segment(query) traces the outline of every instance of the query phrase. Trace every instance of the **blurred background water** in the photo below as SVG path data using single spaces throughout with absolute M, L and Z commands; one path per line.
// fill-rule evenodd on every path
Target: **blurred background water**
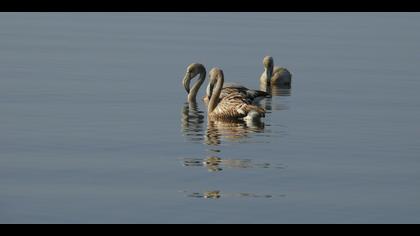
M 420 223 L 420 71 L 420 14 L 416 13 L 0 13 L 0 223 Z M 292 90 L 278 90 L 274 97 L 261 103 L 269 111 L 262 123 L 254 125 L 208 122 L 204 105 L 188 106 L 181 81 L 189 63 L 202 62 L 208 69 L 217 65 L 223 69 L 227 81 L 240 83 L 250 88 L 259 89 L 259 77 L 263 70 L 262 57 L 272 55 L 276 65 L 287 67 L 293 74 Z M 203 88 L 198 97 L 205 95 Z

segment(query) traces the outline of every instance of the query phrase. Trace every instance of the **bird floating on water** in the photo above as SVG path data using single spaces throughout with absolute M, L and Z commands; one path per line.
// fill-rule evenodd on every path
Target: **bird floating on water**
M 239 119 L 246 120 L 258 120 L 263 117 L 265 117 L 265 110 L 257 106 L 253 105 L 253 99 L 252 99 L 244 93 L 240 92 L 236 90 L 231 90 L 230 92 L 226 92 L 224 97 L 221 97 L 223 87 L 224 83 L 224 75 L 222 70 L 218 68 L 213 68 L 209 73 L 210 80 L 208 90 L 209 98 L 208 107 L 208 117 L 215 120 L 235 120 Z
M 292 75 L 286 68 L 282 67 L 277 67 L 279 66 L 274 67 L 274 61 L 272 57 L 271 56 L 267 56 L 263 58 L 264 71 L 260 78 L 260 84 L 263 85 L 268 85 L 281 86 L 290 87 L 291 85 Z
M 188 95 L 188 101 L 196 103 L 196 97 L 199 90 L 205 80 L 206 74 L 206 69 L 202 64 L 198 63 L 192 63 L 187 67 L 187 71 L 184 77 L 183 82 L 184 87 Z M 249 89 L 241 85 L 233 83 L 224 83 L 220 96 L 221 99 L 227 95 L 233 93 L 241 93 L 249 99 L 250 99 L 254 102 L 256 102 L 260 99 L 270 96 L 267 92 Z M 206 94 L 203 98 L 204 104 L 208 105 L 210 98 L 210 82 L 206 90 Z M 198 79 L 191 89 L 190 84 L 192 79 L 196 77 L 198 75 L 199 75 Z

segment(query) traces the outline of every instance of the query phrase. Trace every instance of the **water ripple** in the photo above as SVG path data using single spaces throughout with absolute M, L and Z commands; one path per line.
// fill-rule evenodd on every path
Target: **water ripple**
M 262 162 L 256 163 L 249 159 L 223 159 L 219 157 L 213 156 L 205 158 L 186 158 L 182 159 L 182 163 L 184 167 L 197 167 L 206 168 L 210 172 L 217 172 L 222 171 L 227 168 L 232 169 L 270 169 L 268 168 L 275 169 L 283 169 L 286 167 L 281 164 L 274 164 L 266 162 Z
M 232 193 L 227 192 L 223 192 L 219 190 L 212 190 L 210 191 L 196 192 L 182 191 L 180 191 L 187 195 L 186 196 L 191 198 L 210 199 L 219 199 L 223 197 L 224 198 L 261 198 L 268 199 L 276 197 L 284 197 L 287 195 L 283 194 L 261 194 L 244 192 Z

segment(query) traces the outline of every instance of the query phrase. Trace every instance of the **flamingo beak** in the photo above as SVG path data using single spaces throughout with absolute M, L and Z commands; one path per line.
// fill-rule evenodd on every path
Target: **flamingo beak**
M 271 81 L 273 71 L 272 68 L 268 68 L 266 71 L 266 75 L 267 81 L 269 84 Z

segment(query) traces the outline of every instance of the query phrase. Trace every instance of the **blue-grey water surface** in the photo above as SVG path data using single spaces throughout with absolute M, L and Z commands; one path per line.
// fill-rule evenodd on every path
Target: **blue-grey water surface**
M 420 14 L 416 13 L 0 13 L 0 223 L 420 223 Z M 259 77 L 263 71 L 262 58 L 266 55 L 273 55 L 275 64 L 287 67 L 293 74 L 292 90 L 282 90 L 262 102 L 268 113 L 262 124 L 255 125 L 208 122 L 205 107 L 200 99 L 197 108 L 186 104 L 186 95 L 181 82 L 188 64 L 195 62 L 203 63 L 208 69 L 217 66 L 223 69 L 227 81 L 240 83 L 251 88 L 259 88 Z M 203 88 L 198 97 L 205 95 Z

